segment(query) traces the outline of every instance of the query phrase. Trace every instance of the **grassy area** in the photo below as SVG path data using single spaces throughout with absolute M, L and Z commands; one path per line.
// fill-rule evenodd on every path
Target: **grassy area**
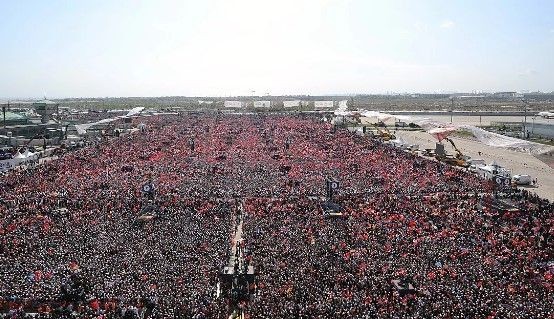
M 554 140 L 550 139 L 530 139 L 528 140 L 534 142 L 551 146 L 554 146 Z
M 455 137 L 466 138 L 474 138 L 474 136 L 472 132 L 463 130 L 464 131 L 456 131 L 451 134 Z

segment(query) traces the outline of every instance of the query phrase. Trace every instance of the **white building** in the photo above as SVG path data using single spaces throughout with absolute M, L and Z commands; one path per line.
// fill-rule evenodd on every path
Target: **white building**
M 299 100 L 295 100 L 291 101 L 283 101 L 283 105 L 285 108 L 298 107 L 301 105 L 301 101 Z
M 523 94 L 522 94 L 515 92 L 495 92 L 494 94 L 493 92 L 493 97 L 498 98 L 504 99 L 523 98 Z
M 241 101 L 225 101 L 224 103 L 224 107 L 227 108 L 242 108 L 243 106 L 243 102 Z
M 314 107 L 317 108 L 333 108 L 334 106 L 334 102 L 332 101 L 314 101 Z
M 269 108 L 271 105 L 271 101 L 254 101 L 254 107 L 257 108 Z
M 341 100 L 343 101 L 339 101 L 339 109 L 346 110 L 348 107 L 348 100 Z

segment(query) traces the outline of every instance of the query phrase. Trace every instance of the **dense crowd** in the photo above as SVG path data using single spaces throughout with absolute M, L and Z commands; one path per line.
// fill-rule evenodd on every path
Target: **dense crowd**
M 350 318 L 380 317 L 386 318 L 548 318 L 553 315 L 552 293 L 554 265 L 547 263 L 553 259 L 552 205 L 537 198 L 525 201 L 526 209 L 502 215 L 486 209 L 483 214 L 479 210 L 481 199 L 469 194 L 462 195 L 404 196 L 380 195 L 343 201 L 346 215 L 342 218 L 325 218 L 321 212 L 317 202 L 308 200 L 264 199 L 250 200 L 248 207 L 249 214 L 244 227 L 252 258 L 259 272 L 258 292 L 248 307 L 254 318 L 274 317 L 329 318 L 336 316 Z M 415 292 L 405 294 L 391 283 L 395 279 L 414 285 Z
M 218 275 L 229 258 L 234 217 L 239 207 L 244 207 L 245 252 L 258 273 L 254 293 L 245 307 L 250 318 L 328 318 L 415 317 L 424 318 L 513 317 L 548 318 L 554 311 L 551 301 L 554 269 L 553 243 L 553 204 L 525 193 L 510 194 L 514 209 L 506 213 L 492 208 L 495 201 L 493 185 L 464 171 L 410 154 L 371 138 L 331 126 L 314 115 L 200 115 L 156 116 L 142 119 L 147 131 L 124 135 L 64 155 L 57 160 L 1 177 L 0 192 L 0 309 L 10 318 L 24 318 L 28 312 L 39 313 L 41 318 L 226 318 L 230 312 L 229 303 L 218 290 Z M 343 217 L 326 218 L 321 209 L 327 176 L 336 178 L 340 184 L 335 200 L 342 208 Z M 143 192 L 145 184 L 154 186 L 154 192 Z

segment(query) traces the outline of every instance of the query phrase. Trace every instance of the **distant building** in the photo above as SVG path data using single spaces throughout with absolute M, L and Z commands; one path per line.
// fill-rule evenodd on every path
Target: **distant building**
M 496 98 L 505 99 L 523 98 L 523 94 L 521 94 L 517 92 L 494 92 L 492 96 Z
M 347 109 L 349 105 L 348 104 L 348 100 L 342 100 L 340 101 L 339 102 L 339 109 L 343 109 L 345 110 Z
M 224 103 L 224 107 L 227 108 L 242 108 L 243 106 L 243 102 L 241 101 L 225 101 Z
M 283 101 L 283 106 L 286 108 L 297 107 L 301 106 L 301 101 L 299 100 L 295 100 L 291 101 Z
M 6 111 L 5 114 L 5 122 L 4 120 L 4 116 L 2 113 L 0 120 L 2 120 L 2 124 L 5 124 L 5 126 L 21 125 L 25 125 L 28 124 L 29 120 L 27 116 L 23 115 L 23 114 Z
M 334 106 L 334 102 L 332 101 L 314 101 L 314 107 L 317 108 L 333 108 Z
M 271 105 L 271 101 L 254 101 L 254 107 L 257 108 L 269 108 Z
M 36 112 L 40 115 L 41 115 L 41 122 L 44 123 L 48 123 L 51 119 L 51 115 L 55 113 L 57 113 L 59 104 L 55 102 L 48 100 L 41 100 L 33 103 L 32 105 Z

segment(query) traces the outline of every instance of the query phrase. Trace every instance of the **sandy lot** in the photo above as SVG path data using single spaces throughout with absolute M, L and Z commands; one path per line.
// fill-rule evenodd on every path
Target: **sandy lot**
M 530 187 L 526 188 L 544 198 L 554 201 L 554 169 L 549 166 L 532 155 L 485 145 L 476 141 L 457 137 L 452 137 L 452 139 L 460 150 L 466 155 L 468 155 L 475 159 L 484 159 L 488 164 L 494 160 L 502 166 L 511 170 L 512 175 L 519 174 L 528 174 L 533 178 L 537 178 L 537 188 Z M 426 132 L 404 131 L 397 131 L 396 136 L 401 138 L 406 142 L 412 144 L 420 144 L 420 149 L 431 148 L 435 148 L 436 139 Z M 456 154 L 449 142 L 445 142 L 445 148 L 449 154 Z M 480 150 L 481 155 L 477 154 Z

